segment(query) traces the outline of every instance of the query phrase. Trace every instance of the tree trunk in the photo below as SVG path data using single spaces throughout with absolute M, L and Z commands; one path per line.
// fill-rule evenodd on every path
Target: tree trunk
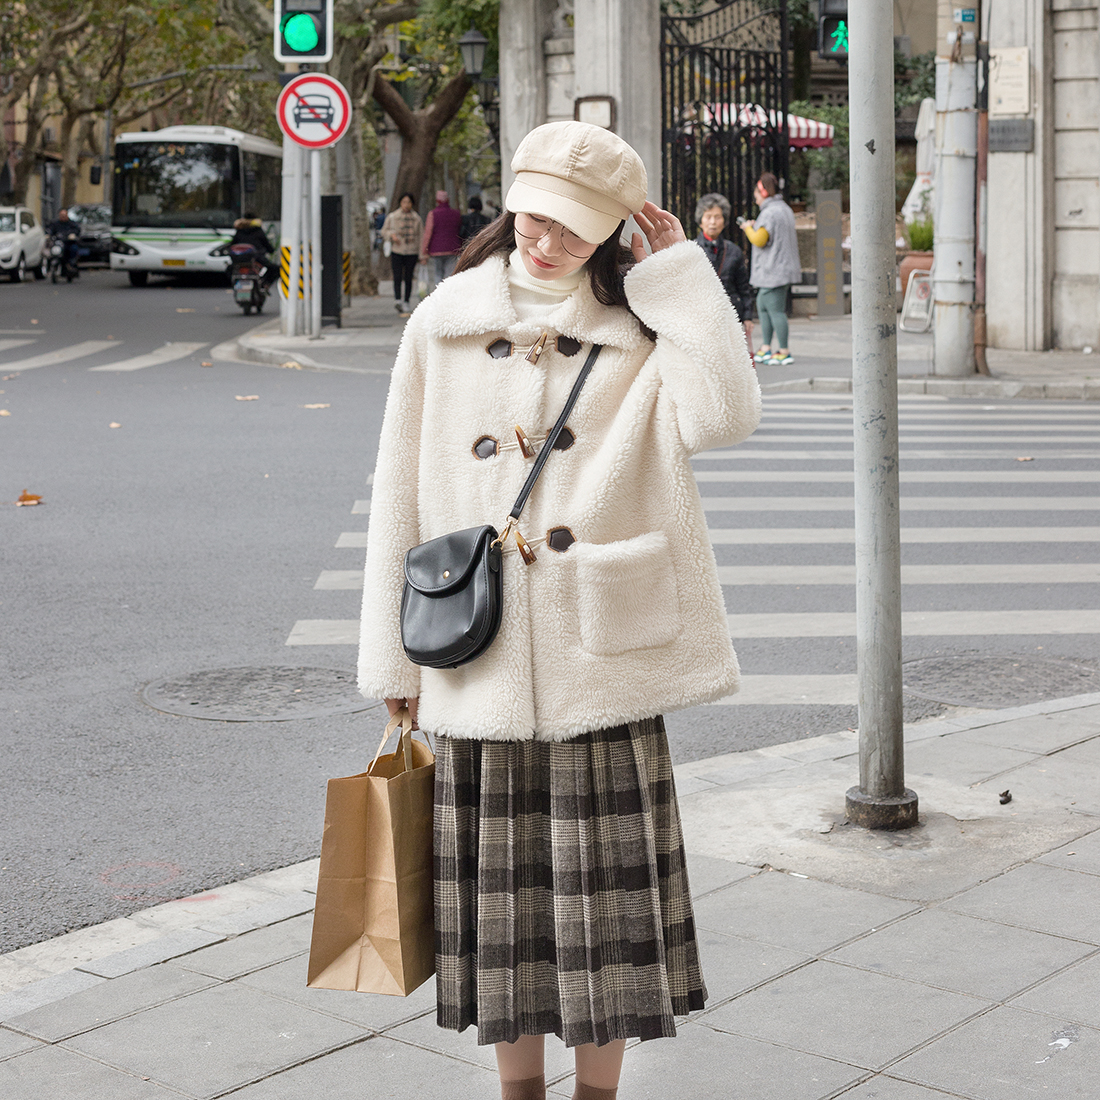
M 75 204 L 79 172 L 79 157 L 87 142 L 92 120 L 86 116 L 79 117 L 65 116 L 62 122 L 61 133 L 61 207 L 66 208 Z
M 350 221 L 352 248 L 352 294 L 363 294 L 373 296 L 378 293 L 378 276 L 373 267 L 367 207 L 368 198 L 362 137 L 362 127 L 364 123 L 362 108 L 357 102 L 353 109 L 351 124 L 345 139 L 351 143 L 352 180 Z
M 25 205 L 28 183 L 37 166 L 37 158 L 39 138 L 45 117 L 44 106 L 48 82 L 47 76 L 40 75 L 36 83 L 34 94 L 26 99 L 25 129 L 24 144 L 13 174 L 13 203 Z

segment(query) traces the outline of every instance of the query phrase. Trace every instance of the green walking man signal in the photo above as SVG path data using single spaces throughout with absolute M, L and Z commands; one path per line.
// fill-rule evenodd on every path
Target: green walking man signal
M 322 63 L 331 59 L 333 54 L 333 0 L 275 0 L 274 43 L 274 55 L 277 60 L 285 62 L 301 62 Z
M 828 59 L 846 60 L 849 52 L 849 25 L 847 19 L 847 12 L 824 15 L 819 20 L 819 37 L 818 52 L 820 57 Z

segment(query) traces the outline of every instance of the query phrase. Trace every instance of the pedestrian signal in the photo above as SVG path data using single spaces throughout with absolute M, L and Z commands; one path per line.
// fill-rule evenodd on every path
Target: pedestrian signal
M 819 19 L 819 35 L 818 52 L 820 57 L 828 59 L 847 60 L 849 49 L 848 41 L 849 29 L 847 12 L 840 14 L 831 14 L 823 16 Z
M 275 0 L 274 54 L 277 60 L 285 62 L 302 61 L 319 63 L 329 61 L 333 54 L 333 0 Z

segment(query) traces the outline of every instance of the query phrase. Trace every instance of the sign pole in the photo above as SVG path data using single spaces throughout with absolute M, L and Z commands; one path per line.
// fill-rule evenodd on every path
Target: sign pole
M 310 252 L 311 231 L 310 222 L 310 204 L 308 200 L 310 183 L 309 174 L 310 165 L 305 150 L 300 153 L 301 174 L 298 181 L 297 197 L 300 213 L 300 232 L 299 236 L 302 260 L 303 295 L 300 306 L 298 333 L 304 335 L 311 335 L 310 322 L 312 311 L 312 272 L 313 258 Z
M 319 149 L 311 149 L 310 156 L 310 250 L 312 259 L 311 268 L 311 303 L 310 334 L 312 339 L 320 339 L 322 326 L 321 315 L 321 186 L 321 155 Z
M 290 336 L 297 335 L 296 318 L 298 297 L 297 274 L 300 251 L 299 245 L 300 233 L 299 219 L 300 203 L 296 197 L 300 192 L 300 147 L 285 134 L 283 140 L 281 246 L 289 247 L 286 294 L 280 301 L 282 334 Z

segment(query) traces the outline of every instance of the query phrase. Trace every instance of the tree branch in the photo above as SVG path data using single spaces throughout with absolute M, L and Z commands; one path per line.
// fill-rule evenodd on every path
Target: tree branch
M 373 98 L 391 119 L 405 138 L 411 137 L 416 129 L 416 115 L 407 105 L 389 80 L 375 78 L 372 90 Z

